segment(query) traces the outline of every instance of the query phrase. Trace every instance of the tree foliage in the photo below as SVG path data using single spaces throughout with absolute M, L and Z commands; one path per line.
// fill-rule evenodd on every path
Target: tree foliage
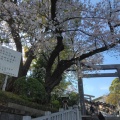
M 76 105 L 79 103 L 79 94 L 73 91 L 69 93 L 69 100 L 68 104 L 71 106 Z
M 54 87 L 59 84 L 62 79 L 62 74 L 69 68 L 75 65 L 77 60 L 81 61 L 85 60 L 84 66 L 86 63 L 98 64 L 102 62 L 102 58 L 100 53 L 110 49 L 113 50 L 119 51 L 120 35 L 120 22 L 119 24 L 120 18 L 119 16 L 120 12 L 120 6 L 119 1 L 113 0 L 114 1 L 105 0 L 107 1 L 102 1 L 95 5 L 92 5 L 89 1 L 86 0 L 83 2 L 76 0 L 20 0 L 22 1 L 16 0 L 2 0 L 0 3 L 0 36 L 1 42 L 9 46 L 13 46 L 14 44 L 16 50 L 23 53 L 23 47 L 28 46 L 28 51 L 26 51 L 26 57 L 25 61 L 22 57 L 21 61 L 19 73 L 19 77 L 26 76 L 31 64 L 33 60 L 37 55 L 42 53 L 43 56 L 46 61 L 45 74 L 45 88 L 47 93 L 50 94 Z M 16 78 L 10 81 L 6 89 L 13 92 L 13 83 Z M 65 54 L 65 57 L 62 57 L 63 51 L 69 51 L 70 54 Z M 6 43 L 7 39 L 9 41 Z M 54 66 L 55 62 L 57 64 Z
M 109 88 L 110 92 L 108 96 L 107 95 L 107 100 L 106 101 L 111 104 L 116 105 L 118 105 L 120 100 L 120 82 L 119 78 L 115 78 L 112 82 L 110 87 Z
M 14 84 L 15 93 L 16 93 L 24 98 L 29 99 L 29 100 L 34 102 L 41 103 L 39 104 L 45 103 L 46 99 L 46 94 L 44 86 L 40 83 L 37 79 L 31 78 L 22 77 L 22 78 L 17 79 Z
M 59 100 L 62 95 L 67 94 L 67 92 L 66 92 L 69 85 L 71 85 L 71 84 L 68 80 L 67 82 L 64 76 L 64 80 L 63 78 L 60 83 L 58 84 L 60 85 L 58 85 L 53 89 L 52 94 L 52 100 Z
M 109 87 L 110 93 L 115 93 L 120 94 L 120 82 L 119 78 L 115 78 L 112 82 L 110 88 Z
M 44 86 L 45 80 L 45 71 L 46 73 L 45 68 L 47 63 L 46 62 L 43 56 L 41 55 L 39 55 L 39 57 L 33 60 L 33 62 L 31 66 L 31 71 L 30 76 L 38 80 L 40 81 L 38 82 L 41 82 Z

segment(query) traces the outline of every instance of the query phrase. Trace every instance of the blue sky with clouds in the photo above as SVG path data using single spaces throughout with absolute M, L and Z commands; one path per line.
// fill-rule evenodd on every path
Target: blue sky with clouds
M 109 93 L 109 88 L 112 82 L 115 78 L 116 77 L 101 77 L 97 78 L 83 78 L 84 93 L 87 94 L 95 96 L 95 98 L 99 97 L 103 95 L 105 95 Z M 111 52 L 109 53 L 105 52 L 107 53 L 104 53 L 104 60 L 103 64 L 120 64 L 120 56 L 117 56 L 117 54 L 112 54 L 111 56 Z M 105 72 L 117 72 L 114 70 L 115 71 L 106 70 L 104 71 L 102 71 L 102 73 Z

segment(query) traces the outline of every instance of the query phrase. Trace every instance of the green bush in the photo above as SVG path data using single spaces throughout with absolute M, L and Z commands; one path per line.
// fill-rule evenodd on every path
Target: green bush
M 18 79 L 17 79 L 14 84 L 15 93 L 16 93 L 25 99 L 28 99 L 33 102 L 41 103 L 41 104 L 45 102 L 46 100 L 46 94 L 44 86 L 36 79 L 28 77 L 29 78 L 23 77 Z
M 25 106 L 37 109 L 41 110 L 46 111 L 56 112 L 57 110 L 58 109 L 47 107 L 49 106 L 42 105 L 32 102 L 29 101 L 20 97 L 20 96 L 13 94 L 14 93 L 0 91 L 0 104 L 5 106 L 5 104 L 6 106 L 8 102 L 14 103 Z
M 53 100 L 51 103 L 53 107 L 59 109 L 60 107 L 60 102 L 57 100 Z

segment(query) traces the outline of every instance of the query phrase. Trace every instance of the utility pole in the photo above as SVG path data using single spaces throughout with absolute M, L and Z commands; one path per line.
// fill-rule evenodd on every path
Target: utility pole
M 81 114 L 84 115 L 86 114 L 85 104 L 84 99 L 84 94 L 83 85 L 82 76 L 81 65 L 79 61 L 77 61 L 77 68 L 78 82 L 78 88 L 79 98 L 79 102 L 81 109 Z

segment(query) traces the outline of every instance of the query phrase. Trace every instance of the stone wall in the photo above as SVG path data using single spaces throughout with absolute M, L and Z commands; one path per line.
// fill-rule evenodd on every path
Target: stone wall
M 37 117 L 45 115 L 45 111 L 40 110 L 28 107 L 20 105 L 13 103 L 8 103 L 8 107 L 14 109 L 18 110 L 22 112 L 22 116 L 23 114 L 26 115 L 33 116 Z
M 22 120 L 23 118 L 23 116 L 13 114 L 2 112 L 0 112 L 0 120 Z
M 28 115 L 28 116 L 37 117 L 42 116 L 46 113 L 44 111 L 28 107 L 12 103 L 8 103 L 8 104 L 4 106 L 2 105 L 0 105 L 0 120 L 22 120 L 22 117 Z

